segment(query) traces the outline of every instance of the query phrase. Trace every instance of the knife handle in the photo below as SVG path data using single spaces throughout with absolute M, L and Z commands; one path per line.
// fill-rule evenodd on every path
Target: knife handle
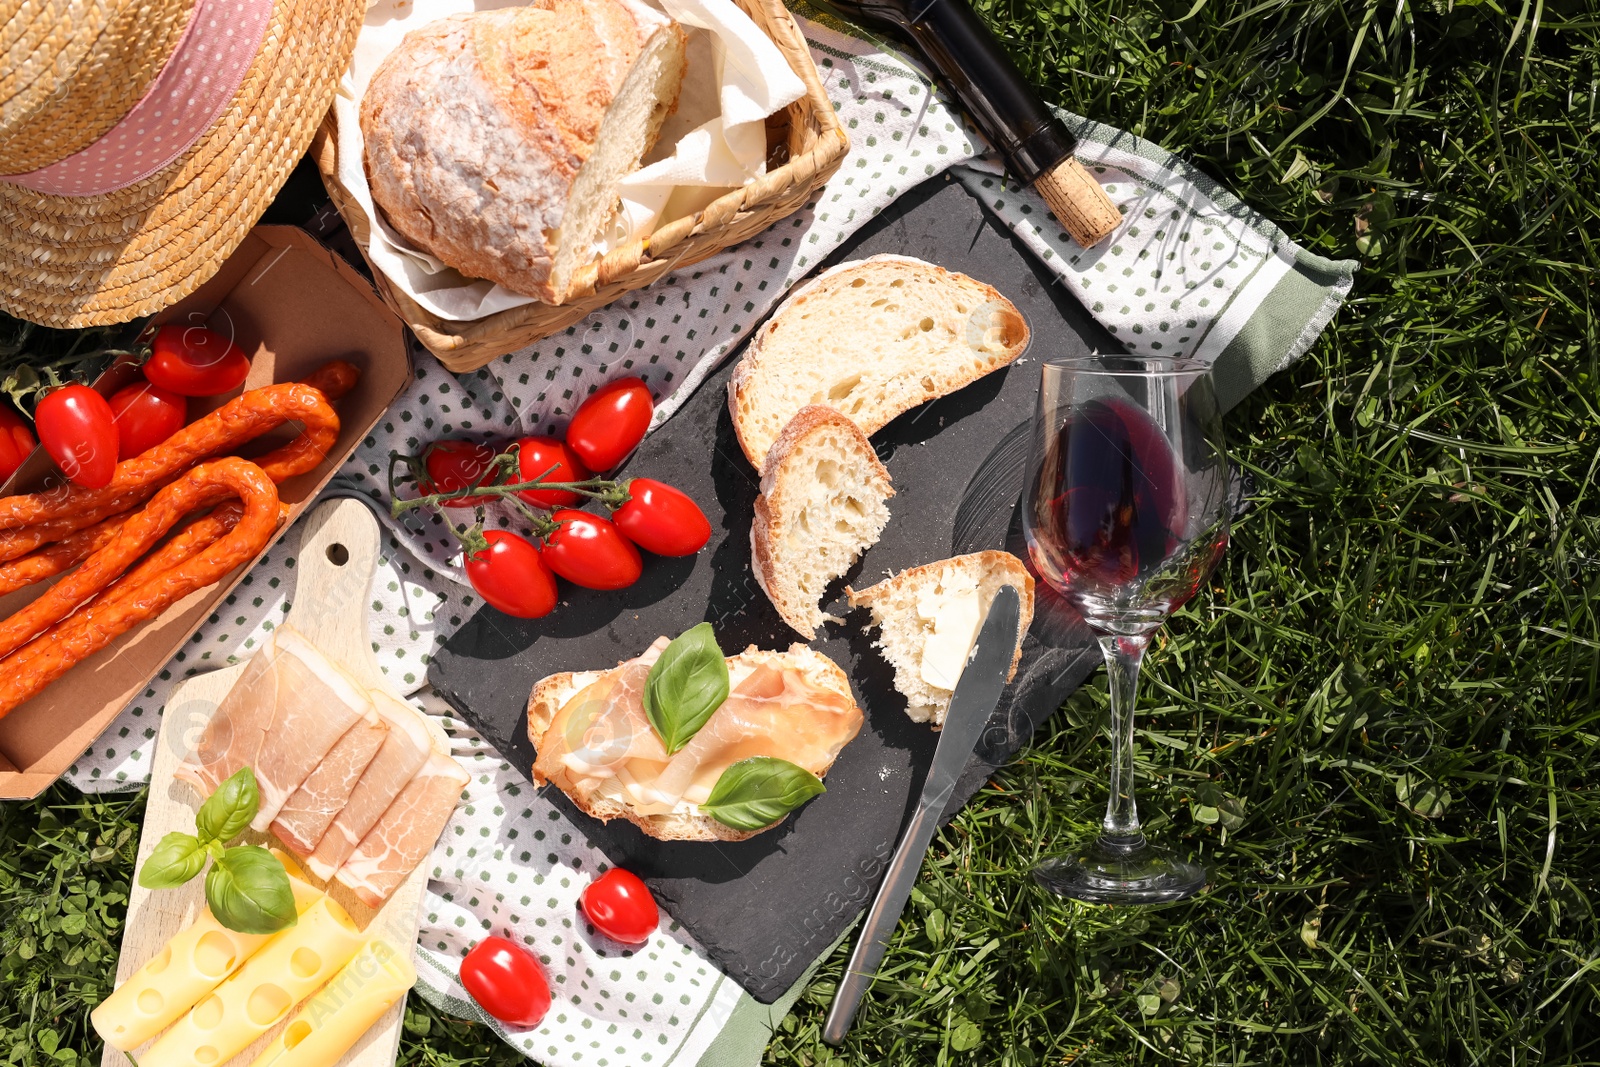
M 937 829 L 939 817 L 950 796 L 950 789 L 943 789 L 941 798 L 925 798 L 919 805 L 888 866 L 885 877 L 872 906 L 865 916 L 858 939 L 836 993 L 822 1032 L 823 1041 L 834 1046 L 840 1045 L 850 1028 L 859 1004 L 875 977 L 916 880 L 924 856 Z

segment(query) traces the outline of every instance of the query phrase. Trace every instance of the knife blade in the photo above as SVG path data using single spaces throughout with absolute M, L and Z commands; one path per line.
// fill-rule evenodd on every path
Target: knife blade
M 873 980 L 915 882 L 923 858 L 938 827 L 938 821 L 977 742 L 1004 689 L 1015 652 L 1021 604 L 1014 588 L 1002 585 L 992 601 L 973 648 L 954 690 L 936 750 L 917 806 L 890 861 L 882 885 L 863 922 L 859 937 L 830 1009 L 821 1037 L 830 1045 L 839 1045 L 849 1030 L 860 1001 Z

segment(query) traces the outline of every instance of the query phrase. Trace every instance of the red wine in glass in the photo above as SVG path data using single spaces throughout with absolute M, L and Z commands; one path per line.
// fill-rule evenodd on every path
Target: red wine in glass
M 1112 700 L 1112 792 L 1100 837 L 1076 854 L 1047 861 L 1034 873 L 1040 882 L 1059 894 L 1095 903 L 1144 903 L 1180 899 L 1204 886 L 1205 872 L 1150 845 L 1140 831 L 1133 791 L 1133 713 L 1140 662 L 1153 632 L 1196 593 L 1222 557 L 1229 531 L 1228 473 L 1214 393 L 1205 367 L 1189 360 L 1127 356 L 1048 361 L 1043 368 L 1023 505 L 1023 525 L 1032 563 L 1046 582 L 1077 608 L 1097 636 L 1106 659 Z

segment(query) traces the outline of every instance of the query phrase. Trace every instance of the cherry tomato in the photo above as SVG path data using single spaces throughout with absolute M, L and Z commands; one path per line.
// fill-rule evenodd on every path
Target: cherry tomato
M 685 556 L 694 554 L 704 547 L 711 535 L 710 523 L 702 511 L 688 495 L 669 485 L 652 479 L 636 478 L 625 484 L 630 498 L 613 513 L 613 521 L 626 537 L 639 547 L 660 556 Z
M 37 445 L 30 423 L 21 415 L 8 406 L 0 405 L 0 483 L 9 478 L 26 459 Z
M 550 516 L 559 528 L 547 537 L 542 555 L 545 562 L 555 573 L 583 587 L 602 590 L 620 589 L 633 584 L 642 572 L 642 561 L 637 548 L 625 538 L 611 521 L 582 511 L 560 510 Z
M 522 618 L 538 618 L 549 614 L 555 608 L 557 592 L 554 575 L 542 559 L 539 549 L 525 539 L 506 531 L 490 530 L 483 533 L 490 546 L 468 559 L 466 567 L 468 577 L 474 589 L 490 604 L 506 614 Z
M 120 456 L 126 458 L 136 456 L 165 441 L 185 425 L 187 416 L 187 399 L 183 396 L 145 381 L 128 385 L 111 396 L 109 403 L 117 428 Z
M 452 492 L 470 488 L 484 473 L 496 455 L 495 451 L 487 445 L 463 440 L 444 440 L 433 443 L 423 455 L 429 482 L 424 488 L 428 492 Z M 469 496 L 447 499 L 441 503 L 446 507 L 473 507 L 480 503 L 487 503 L 491 498 L 475 498 Z
M 467 953 L 460 966 L 461 983 L 487 1014 L 508 1025 L 529 1028 L 537 1026 L 547 1013 L 551 1003 L 549 985 L 539 960 L 525 949 L 506 938 L 491 936 L 484 938 Z
M 113 479 L 118 459 L 118 435 L 113 412 L 105 398 L 85 385 L 73 384 L 55 390 L 44 397 L 35 410 L 35 424 L 41 443 L 69 480 L 83 487 L 94 489 L 105 487 Z
M 206 328 L 173 323 L 161 326 L 152 341 L 152 354 L 143 369 L 146 378 L 154 384 L 184 396 L 212 396 L 232 391 L 242 385 L 248 375 L 250 364 L 248 358 L 232 341 Z
M 547 481 L 575 482 L 587 479 L 590 475 L 575 451 L 562 441 L 546 436 L 531 436 L 520 439 L 517 443 L 519 451 L 519 481 L 531 481 L 542 478 Z M 581 499 L 580 495 L 569 490 L 529 490 L 516 494 L 535 507 L 553 509 L 577 503 Z
M 628 944 L 638 944 L 646 941 L 659 925 L 659 911 L 656 902 L 643 881 L 630 872 L 619 868 L 612 868 L 589 886 L 580 898 L 585 915 L 597 929 L 611 939 Z
M 653 401 L 649 390 L 638 377 L 628 377 L 612 381 L 601 387 L 581 404 L 573 416 L 566 433 L 566 441 L 590 471 L 597 472 L 609 471 L 621 463 L 636 447 L 647 432 L 653 413 Z

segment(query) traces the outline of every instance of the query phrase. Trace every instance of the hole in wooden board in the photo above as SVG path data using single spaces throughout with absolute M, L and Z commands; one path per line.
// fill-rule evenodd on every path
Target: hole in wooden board
M 345 545 L 339 543 L 335 543 L 328 546 L 326 553 L 328 560 L 336 566 L 345 566 L 349 560 L 350 554 Z

